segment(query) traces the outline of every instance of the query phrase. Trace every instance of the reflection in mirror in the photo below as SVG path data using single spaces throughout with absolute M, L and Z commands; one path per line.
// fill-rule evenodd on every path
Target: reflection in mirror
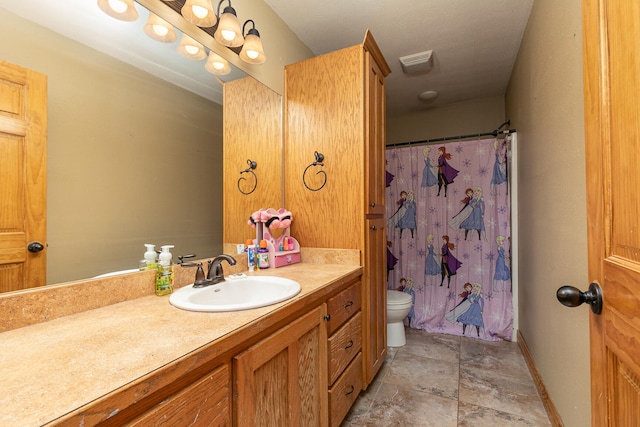
M 0 38 L 11 41 L 3 44 L 3 60 L 46 75 L 48 80 L 47 229 L 47 284 L 86 278 L 109 272 L 137 267 L 146 243 L 175 245 L 174 256 L 195 252 L 200 259 L 222 253 L 222 85 L 204 69 L 204 61 L 190 61 L 177 54 L 175 43 L 160 43 L 145 36 L 143 29 L 147 19 L 146 11 L 137 5 L 140 16 L 135 23 L 117 21 L 103 14 L 94 2 L 83 0 L 52 2 L 45 0 L 0 0 Z M 82 30 L 68 23 L 83 21 L 90 28 Z M 31 21 L 39 21 L 50 27 L 64 27 L 64 34 Z M 236 70 L 222 79 L 229 80 L 244 75 Z M 152 55 L 154 51 L 169 48 L 161 54 L 162 62 Z M 125 35 L 131 26 L 136 27 L 137 36 Z M 128 49 L 138 45 L 144 46 L 135 54 Z M 83 43 L 69 39 L 83 37 Z M 103 45 L 92 45 L 99 39 Z M 181 63 L 182 69 L 171 68 Z M 114 53 L 102 53 L 110 48 Z

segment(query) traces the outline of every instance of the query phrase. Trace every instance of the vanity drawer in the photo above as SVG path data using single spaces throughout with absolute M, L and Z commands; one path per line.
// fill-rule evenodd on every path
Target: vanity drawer
M 327 323 L 327 330 L 329 336 L 336 330 L 349 318 L 355 313 L 359 311 L 361 306 L 361 282 L 357 281 L 339 294 L 329 299 L 327 303 L 328 307 L 327 310 L 330 317 Z
M 361 349 L 361 312 L 359 312 L 334 334 L 328 339 L 329 347 L 329 385 L 333 384 L 340 375 L 344 369 L 354 357 Z
M 362 353 L 358 353 L 356 357 L 344 372 L 343 374 L 329 390 L 329 403 L 330 427 L 339 426 L 361 391 L 362 385 Z

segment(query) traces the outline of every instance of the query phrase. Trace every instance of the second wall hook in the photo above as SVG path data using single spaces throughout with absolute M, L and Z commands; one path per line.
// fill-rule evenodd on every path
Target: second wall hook
M 258 180 L 256 175 L 254 171 L 257 167 L 257 163 L 249 159 L 248 158 L 247 163 L 249 167 L 239 172 L 241 176 L 237 183 L 238 190 L 243 194 L 247 195 L 253 193 L 257 186 Z M 245 173 L 251 173 L 254 178 L 254 184 L 250 191 L 246 192 L 242 190 L 241 185 L 241 181 L 245 181 L 247 179 L 241 175 Z

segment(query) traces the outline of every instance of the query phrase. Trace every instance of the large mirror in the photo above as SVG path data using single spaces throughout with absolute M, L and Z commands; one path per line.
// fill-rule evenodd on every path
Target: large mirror
M 143 253 L 145 243 L 175 245 L 174 256 L 195 252 L 200 259 L 222 253 L 223 235 L 223 155 L 222 136 L 223 130 L 222 85 L 213 75 L 199 94 L 167 82 L 143 70 L 147 58 L 140 58 L 141 65 L 133 66 L 55 32 L 16 13 L 12 7 L 33 1 L 0 0 L 0 37 L 4 39 L 2 60 L 45 74 L 48 78 L 47 235 L 47 284 L 82 279 L 108 272 L 136 268 Z M 98 38 L 107 39 L 118 34 L 127 23 L 100 16 L 95 1 L 80 0 L 72 3 L 84 3 L 94 8 L 107 27 L 93 26 Z M 198 69 L 194 74 L 203 72 L 204 60 L 194 64 Z M 149 39 L 149 49 L 155 49 L 159 43 Z M 82 19 L 71 11 L 68 20 Z M 243 73 L 235 72 L 232 78 L 244 77 Z M 147 38 L 140 29 L 139 38 Z M 167 55 L 177 55 L 172 48 Z

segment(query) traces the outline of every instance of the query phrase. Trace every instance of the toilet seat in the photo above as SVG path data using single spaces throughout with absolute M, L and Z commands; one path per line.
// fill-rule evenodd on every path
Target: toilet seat
M 412 299 L 411 295 L 407 294 L 408 293 L 392 290 L 387 290 L 387 306 L 396 306 L 410 304 L 412 303 Z

